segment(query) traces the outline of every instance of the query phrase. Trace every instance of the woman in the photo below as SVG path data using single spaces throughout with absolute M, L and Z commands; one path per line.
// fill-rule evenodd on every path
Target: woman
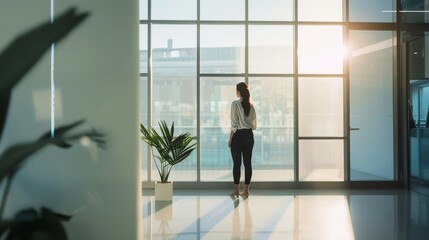
M 242 195 L 247 197 L 249 193 L 249 187 L 252 175 L 252 167 L 251 165 L 252 151 L 254 144 L 254 138 L 252 130 L 256 129 L 256 114 L 255 109 L 250 100 L 250 93 L 247 84 L 243 82 L 241 82 L 236 85 L 236 94 L 240 99 L 232 102 L 231 111 L 231 131 L 228 145 L 231 150 L 231 154 L 233 159 L 233 170 L 234 188 L 233 195 Z M 243 156 L 243 161 L 245 168 L 245 185 L 242 193 L 239 192 L 239 186 L 241 171 L 241 156 Z

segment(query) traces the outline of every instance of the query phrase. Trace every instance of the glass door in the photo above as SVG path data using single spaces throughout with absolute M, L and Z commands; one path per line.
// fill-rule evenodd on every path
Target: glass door
M 409 90 L 408 96 L 409 106 L 409 138 L 410 180 L 412 189 L 429 196 L 429 122 L 428 118 L 429 110 L 429 79 L 428 62 L 425 57 L 428 53 L 428 49 L 425 44 L 429 43 L 429 37 L 423 37 L 413 41 L 408 44 L 408 48 Z
M 387 181 L 394 180 L 394 109 L 395 105 L 394 100 L 394 79 L 393 75 L 394 71 L 394 42 L 395 40 L 393 31 L 350 31 L 349 39 L 350 53 L 349 97 L 350 99 L 350 126 L 349 130 L 350 144 L 350 181 Z

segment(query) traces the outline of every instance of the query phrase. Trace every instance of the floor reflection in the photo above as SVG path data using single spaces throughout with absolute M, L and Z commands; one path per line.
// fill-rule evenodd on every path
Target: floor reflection
M 313 196 L 296 196 L 294 203 L 296 210 L 294 216 L 295 220 L 294 237 L 297 239 L 339 239 L 350 240 L 354 239 L 354 236 L 350 218 L 346 196 L 321 196 L 315 195 Z
M 328 239 L 342 239 L 346 240 L 359 239 L 426 239 L 429 234 L 429 199 L 419 194 L 403 190 L 395 191 L 307 191 L 253 190 L 252 195 L 247 198 L 239 197 L 230 197 L 226 191 L 175 190 L 175 196 L 172 202 L 156 202 L 151 191 L 146 190 L 143 199 L 143 231 L 144 239 L 315 239 L 319 240 Z

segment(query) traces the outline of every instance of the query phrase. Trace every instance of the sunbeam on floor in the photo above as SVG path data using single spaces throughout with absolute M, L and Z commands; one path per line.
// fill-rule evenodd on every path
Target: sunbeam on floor
M 155 201 L 152 190 L 144 190 L 143 203 L 143 231 L 144 239 L 211 239 L 215 240 L 226 239 L 279 239 L 314 240 L 337 239 L 343 240 L 366 239 L 422 239 L 429 234 L 429 199 L 424 196 L 404 190 L 392 191 L 359 191 L 355 190 L 341 191 L 317 191 L 253 190 L 252 195 L 246 198 L 230 196 L 227 190 L 175 190 L 175 195 L 172 202 Z

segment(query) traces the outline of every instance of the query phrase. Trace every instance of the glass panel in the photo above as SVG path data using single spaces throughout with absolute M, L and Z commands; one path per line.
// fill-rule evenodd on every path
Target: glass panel
M 196 31 L 196 25 L 153 25 L 152 30 L 153 85 L 152 94 L 152 120 L 153 126 L 157 126 L 158 121 L 165 120 L 170 125 L 174 120 L 175 126 L 175 133 L 178 134 L 185 132 L 189 132 L 196 137 Z M 188 159 L 176 165 L 171 173 L 171 179 L 175 181 L 192 181 L 196 180 L 196 150 Z M 153 173 L 154 179 L 159 179 L 158 172 L 154 169 Z
M 299 118 L 299 136 L 314 137 L 342 137 L 344 125 L 343 116 L 343 78 L 299 78 L 298 88 Z
M 428 93 L 429 85 L 429 80 L 423 80 L 410 78 L 409 85 L 409 99 L 410 107 L 409 105 L 410 129 L 410 163 L 411 185 L 412 189 L 422 194 L 429 195 L 429 165 L 427 160 L 429 155 L 429 123 L 428 119 L 429 111 L 428 107 L 429 99 Z M 410 47 L 415 44 L 422 39 L 419 39 L 410 43 Z M 410 57 L 414 54 L 409 51 L 408 56 Z M 409 66 L 413 63 L 409 62 Z M 410 72 L 409 75 L 413 75 Z
M 428 125 L 429 103 L 429 85 L 427 84 L 419 87 L 420 94 L 420 98 L 419 111 L 420 112 L 419 123 L 421 123 L 421 126 L 429 127 Z
M 148 18 L 148 0 L 139 0 L 139 19 L 142 20 L 147 20 Z
M 139 24 L 139 53 L 140 59 L 139 63 L 140 67 L 140 73 L 147 73 L 147 24 Z M 148 110 L 147 95 L 148 94 L 147 89 L 147 77 L 140 77 L 140 122 L 146 126 L 147 126 L 147 114 Z M 148 181 L 148 163 L 147 159 L 148 159 L 147 155 L 148 145 L 141 140 L 141 150 L 142 170 L 141 181 Z
M 301 21 L 343 21 L 342 12 L 342 7 L 343 9 L 342 2 L 344 0 L 322 0 L 324 1 L 316 0 L 298 0 L 298 20 Z
M 253 21 L 257 20 L 258 21 L 293 21 L 293 11 L 294 9 L 293 4 L 293 0 L 263 0 L 265 1 L 257 0 L 249 0 L 249 20 Z
M 409 108 L 410 126 L 409 134 L 410 136 L 410 170 L 411 188 L 416 191 L 429 196 L 429 166 L 428 162 L 429 156 L 429 122 L 428 118 L 429 112 L 429 96 L 428 92 L 429 86 L 429 80 L 425 79 L 424 80 L 411 78 L 409 82 L 409 96 L 410 104 Z M 425 39 L 419 39 L 410 43 L 410 48 L 419 41 L 426 45 L 422 40 Z M 412 57 L 413 52 L 408 52 L 408 58 Z M 427 70 L 427 66 L 422 68 Z M 415 75 L 411 73 L 407 73 L 410 75 Z M 412 64 L 410 61 L 408 65 Z
M 201 127 L 200 135 L 201 157 L 201 181 L 232 181 L 232 160 L 230 151 L 227 145 L 231 129 L 230 114 L 231 102 L 236 99 L 236 89 L 235 85 L 240 82 L 244 81 L 244 78 L 230 77 L 222 77 L 220 78 L 200 78 L 200 101 L 201 111 L 200 115 Z
M 140 77 L 140 104 L 139 102 L 140 110 L 140 122 L 145 126 L 147 126 L 148 114 L 148 98 L 147 77 Z M 141 180 L 144 181 L 148 181 L 148 146 L 144 141 L 140 141 L 141 145 L 141 153 L 142 167 L 142 171 Z
M 299 140 L 299 181 L 344 181 L 344 155 L 343 140 Z
M 249 73 L 293 73 L 293 26 L 271 26 L 263 25 L 265 26 L 251 25 L 249 28 Z
M 157 20 L 197 20 L 197 0 L 157 0 L 151 2 L 152 6 L 152 19 Z
M 257 77 L 249 79 L 249 85 L 253 93 L 252 97 L 257 113 L 257 128 L 254 133 L 255 138 L 255 142 L 252 161 L 253 173 L 252 181 L 294 181 L 294 121 L 293 78 L 267 78 Z
M 140 73 L 147 73 L 147 46 L 148 48 L 147 25 L 145 24 L 140 24 L 139 27 L 139 65 Z
M 401 22 L 406 23 L 428 23 L 429 21 L 429 17 L 428 13 L 429 7 L 429 3 L 428 1 L 420 0 L 402 0 L 400 1 L 401 7 Z
M 391 22 L 395 21 L 396 12 L 392 13 L 387 11 L 396 11 L 396 1 L 390 0 L 376 0 L 378 1 L 370 0 L 349 0 L 349 21 L 352 22 Z
M 245 20 L 245 12 L 244 7 L 245 3 L 244 0 L 200 0 L 201 16 L 201 20 Z
M 393 180 L 394 176 L 393 123 L 393 111 L 394 107 L 393 96 L 393 55 L 393 34 L 389 31 L 350 31 L 349 40 L 351 54 L 350 65 L 350 128 L 360 128 L 350 133 L 350 148 L 351 180 Z
M 244 50 L 245 32 L 244 26 L 240 25 L 229 25 L 225 26 L 213 25 L 201 25 L 201 73 L 244 73 Z
M 428 36 L 429 32 L 423 32 L 419 33 L 413 32 L 402 32 L 401 36 L 403 39 L 415 39 L 415 40 L 411 41 L 408 45 L 408 52 L 409 52 L 407 60 L 408 64 L 407 63 L 408 69 L 408 75 L 409 79 L 413 80 L 420 79 L 429 79 L 429 72 L 426 68 L 426 66 L 429 66 L 429 58 L 425 57 L 429 55 L 429 48 L 425 46 L 429 43 L 429 38 L 421 37 L 417 39 L 414 38 L 420 36 Z
M 343 31 L 341 26 L 299 26 L 298 33 L 298 65 L 299 73 L 304 74 L 339 74 L 343 73 L 343 59 L 347 52 L 343 44 Z

